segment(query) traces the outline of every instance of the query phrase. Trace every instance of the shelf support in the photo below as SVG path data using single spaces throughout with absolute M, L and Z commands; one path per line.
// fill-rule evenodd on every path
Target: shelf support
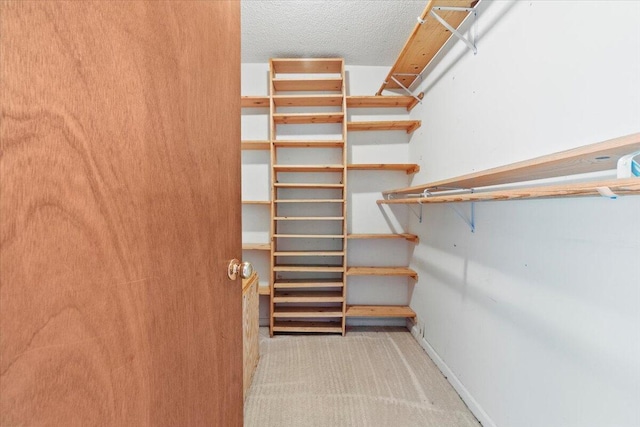
M 467 8 L 445 7 L 435 7 L 430 11 L 430 15 L 434 17 L 437 21 L 453 34 L 467 45 L 469 49 L 473 51 L 474 55 L 477 54 L 477 48 L 475 45 L 475 39 L 473 42 L 468 39 L 463 35 L 458 30 L 454 28 L 448 23 L 440 16 L 435 11 L 460 11 L 473 12 L 474 18 L 475 20 L 477 17 L 477 11 L 473 8 Z M 419 18 L 417 19 L 422 25 L 425 21 Z
M 454 211 L 470 228 L 471 233 L 475 233 L 475 202 L 471 202 L 470 205 L 470 215 L 468 219 L 459 209 L 458 209 L 453 205 L 449 205 L 450 208 L 454 210 Z
M 422 104 L 422 99 L 419 93 L 419 95 L 415 95 L 397 79 L 396 78 L 395 76 L 399 76 L 406 75 L 414 76 L 418 79 L 422 80 L 422 78 L 421 74 L 393 74 L 395 75 L 391 75 L 391 79 L 403 89 L 407 94 L 415 99 L 418 103 Z

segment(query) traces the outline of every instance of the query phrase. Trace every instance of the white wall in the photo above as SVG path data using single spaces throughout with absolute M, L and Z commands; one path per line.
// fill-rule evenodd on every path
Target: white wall
M 402 233 L 407 224 L 408 212 L 386 207 L 379 208 L 375 201 L 380 197 L 380 191 L 390 186 L 401 187 L 408 185 L 410 179 L 404 172 L 382 171 L 350 171 L 348 178 L 347 206 L 348 210 L 348 231 L 355 233 Z M 353 132 L 348 135 L 348 162 L 353 163 L 407 163 L 411 138 L 404 131 L 386 131 L 382 132 Z M 350 277 L 348 283 L 348 304 L 387 304 L 408 305 L 414 285 L 413 281 L 405 278 Z M 386 240 L 387 241 L 350 241 L 348 247 L 348 264 L 365 266 L 408 265 L 414 245 L 404 241 Z M 269 200 L 269 151 L 244 151 L 242 155 L 242 200 Z M 388 67 L 367 67 L 346 65 L 347 93 L 353 95 L 374 95 L 388 72 Z M 268 242 L 269 209 L 264 206 L 244 206 L 243 211 L 243 242 Z M 268 95 L 268 64 L 242 64 L 242 95 Z M 263 109 L 243 109 L 242 124 L 242 140 L 268 140 L 268 112 Z M 334 150 L 280 149 L 279 162 L 292 164 L 315 163 L 320 156 L 335 157 Z M 349 111 L 349 120 L 359 121 L 389 119 L 408 119 L 406 111 L 397 109 L 359 109 Z M 253 262 L 261 278 L 261 283 L 268 283 L 269 271 L 269 253 L 265 251 L 245 251 L 243 258 Z M 348 324 L 404 325 L 405 319 L 349 319 Z M 305 135 L 287 135 L 317 140 L 328 125 L 300 125 Z M 268 324 L 268 298 L 262 297 L 260 310 L 261 324 Z M 290 126 L 287 132 L 296 132 L 296 126 Z M 339 158 L 326 161 L 331 163 L 342 162 Z M 314 157 L 308 156 L 311 151 Z
M 411 215 L 409 230 L 421 236 L 411 264 L 421 274 L 410 304 L 420 317 L 416 335 L 485 426 L 640 426 L 640 196 L 612 200 L 598 198 L 476 203 L 476 230 L 474 234 L 449 206 L 425 206 L 423 223 Z M 424 103 L 413 110 L 412 116 L 424 122 L 410 143 L 410 156 L 423 167 L 413 184 L 446 178 L 640 131 L 640 1 L 485 1 L 480 4 L 476 27 L 479 53 L 475 56 L 460 42 L 450 44 L 429 71 L 420 89 L 425 91 Z M 455 205 L 468 215 L 469 204 Z

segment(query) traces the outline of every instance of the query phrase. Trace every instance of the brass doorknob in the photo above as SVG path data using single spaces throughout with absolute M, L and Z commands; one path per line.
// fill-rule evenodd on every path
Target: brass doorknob
M 228 269 L 228 276 L 230 280 L 236 280 L 239 274 L 242 279 L 246 279 L 250 277 L 253 273 L 253 265 L 249 262 L 241 262 L 237 259 L 233 259 L 229 262 Z

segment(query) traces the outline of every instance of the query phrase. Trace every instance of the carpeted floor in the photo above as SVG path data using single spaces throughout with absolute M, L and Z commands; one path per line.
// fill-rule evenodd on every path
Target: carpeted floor
M 339 427 L 344 426 L 389 427 L 430 426 L 437 427 L 480 426 L 477 421 L 435 365 L 405 328 L 372 328 L 352 329 L 344 336 L 277 336 L 269 339 L 267 328 L 261 328 L 260 345 L 260 361 L 245 403 L 245 427 Z

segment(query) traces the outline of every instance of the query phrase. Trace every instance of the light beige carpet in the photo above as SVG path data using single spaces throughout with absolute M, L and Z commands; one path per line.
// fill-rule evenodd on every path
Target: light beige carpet
M 261 355 L 259 364 L 245 402 L 245 427 L 287 427 L 338 426 L 389 427 L 430 426 L 437 427 L 480 426 L 477 421 L 435 365 L 405 328 L 367 328 L 351 330 L 344 336 L 277 336 L 269 339 L 267 329 L 261 328 L 260 347 Z

